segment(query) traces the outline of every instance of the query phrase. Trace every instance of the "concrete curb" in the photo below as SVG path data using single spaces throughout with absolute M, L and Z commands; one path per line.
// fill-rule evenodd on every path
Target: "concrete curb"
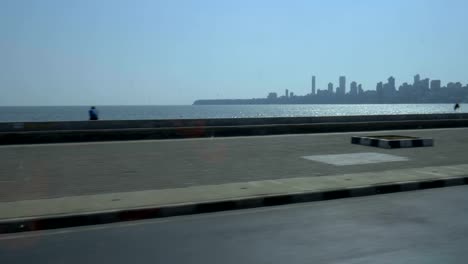
M 163 128 L 127 129 L 78 130 L 60 131 L 9 132 L 0 132 L 0 145 L 25 144 L 59 143 L 82 142 L 111 141 L 134 140 L 163 139 L 197 138 L 210 137 L 256 136 L 267 135 L 296 134 L 317 133 L 350 132 L 390 130 L 417 129 L 445 128 L 468 127 L 468 119 L 451 119 L 449 120 L 416 120 L 400 121 L 364 122 L 323 123 L 270 125 L 228 126 L 193 127 Z
M 41 217 L 14 219 L 0 221 L 0 234 L 45 230 L 72 227 L 91 225 L 106 224 L 120 222 L 187 215 L 216 212 L 221 211 L 234 210 L 299 203 L 319 201 L 384 194 L 409 191 L 464 185 L 468 184 L 468 176 L 461 176 L 432 180 L 399 182 L 384 184 L 372 185 L 315 192 L 302 192 L 260 196 L 242 198 L 226 200 L 211 201 L 199 203 L 188 203 L 154 207 L 150 207 L 96 212 L 81 214 L 59 215 L 47 217 Z

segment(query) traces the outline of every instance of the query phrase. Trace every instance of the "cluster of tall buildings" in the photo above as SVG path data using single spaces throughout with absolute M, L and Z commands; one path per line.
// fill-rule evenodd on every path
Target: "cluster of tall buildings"
M 362 85 L 354 81 L 350 82 L 349 89 L 347 87 L 346 76 L 340 76 L 338 85 L 335 90 L 333 82 L 328 83 L 327 89 L 317 89 L 316 84 L 316 77 L 312 75 L 311 82 L 311 93 L 303 96 L 296 95 L 287 89 L 283 96 L 279 96 L 275 93 L 270 93 L 266 99 L 271 103 L 443 103 L 468 102 L 468 85 L 463 86 L 460 82 L 449 82 L 446 86 L 442 87 L 440 80 L 431 80 L 428 78 L 422 79 L 418 73 L 414 77 L 413 84 L 404 83 L 397 88 L 395 78 L 391 76 L 384 82 L 377 83 L 375 90 L 364 90 Z
M 235 104 L 369 104 L 392 103 L 455 103 L 468 102 L 468 85 L 463 86 L 460 82 L 449 82 L 446 86 L 442 86 L 440 80 L 431 80 L 428 78 L 422 79 L 418 73 L 414 78 L 412 85 L 406 82 L 400 85 L 397 90 L 395 77 L 389 77 L 386 82 L 381 82 L 377 83 L 375 90 L 364 90 L 362 86 L 353 80 L 347 90 L 346 76 L 340 76 L 338 87 L 334 88 L 334 83 L 328 83 L 327 89 L 316 89 L 316 77 L 312 75 L 311 82 L 311 92 L 306 95 L 297 95 L 286 88 L 284 95 L 279 95 L 274 92 L 269 93 L 267 98 L 241 99 L 222 99 L 200 100 L 195 101 L 194 104 L 212 105 Z

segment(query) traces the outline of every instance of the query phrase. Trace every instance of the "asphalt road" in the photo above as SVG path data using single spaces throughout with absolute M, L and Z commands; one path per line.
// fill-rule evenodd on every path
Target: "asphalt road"
M 0 201 L 15 201 L 118 192 L 124 192 L 240 182 L 301 177 L 311 177 L 350 173 L 378 171 L 400 168 L 416 168 L 428 166 L 443 166 L 467 163 L 468 128 L 451 129 L 329 134 L 294 135 L 178 140 L 163 140 L 99 143 L 35 145 L 27 146 L 0 146 Z M 396 149 L 390 150 L 350 144 L 351 135 L 392 134 L 435 138 L 435 146 L 426 148 Z M 406 157 L 408 161 L 346 166 L 336 166 L 303 159 L 301 156 L 358 153 L 373 152 Z
M 465 263 L 468 258 L 468 186 L 463 186 L 421 191 L 319 202 L 306 204 L 171 218 L 155 220 L 38 232 L 0 236 L 0 263 L 177 263 L 237 263 L 386 263 Z

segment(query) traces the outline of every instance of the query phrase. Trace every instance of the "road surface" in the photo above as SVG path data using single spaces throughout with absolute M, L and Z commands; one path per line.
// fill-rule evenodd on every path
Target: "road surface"
M 438 189 L 318 202 L 305 204 L 170 218 L 155 220 L 8 235 L 0 235 L 0 263 L 18 264 L 29 263 L 184 263 L 214 264 L 223 263 L 348 263 L 412 263 L 465 263 L 468 258 L 468 185 Z

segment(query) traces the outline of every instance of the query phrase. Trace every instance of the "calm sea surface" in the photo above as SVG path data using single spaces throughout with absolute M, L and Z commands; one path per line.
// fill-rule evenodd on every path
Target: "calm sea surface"
M 125 120 L 148 119 L 177 119 L 200 118 L 234 118 L 257 117 L 284 117 L 307 116 L 338 116 L 357 115 L 412 114 L 447 113 L 454 113 L 453 104 L 389 104 L 371 105 L 367 104 L 365 105 L 234 105 L 212 106 L 191 105 L 183 106 L 97 106 L 102 120 Z M 0 107 L 0 122 L 23 121 L 68 121 L 87 120 L 89 107 L 85 106 L 56 106 L 52 107 Z M 462 104 L 458 112 L 468 113 L 468 104 Z

